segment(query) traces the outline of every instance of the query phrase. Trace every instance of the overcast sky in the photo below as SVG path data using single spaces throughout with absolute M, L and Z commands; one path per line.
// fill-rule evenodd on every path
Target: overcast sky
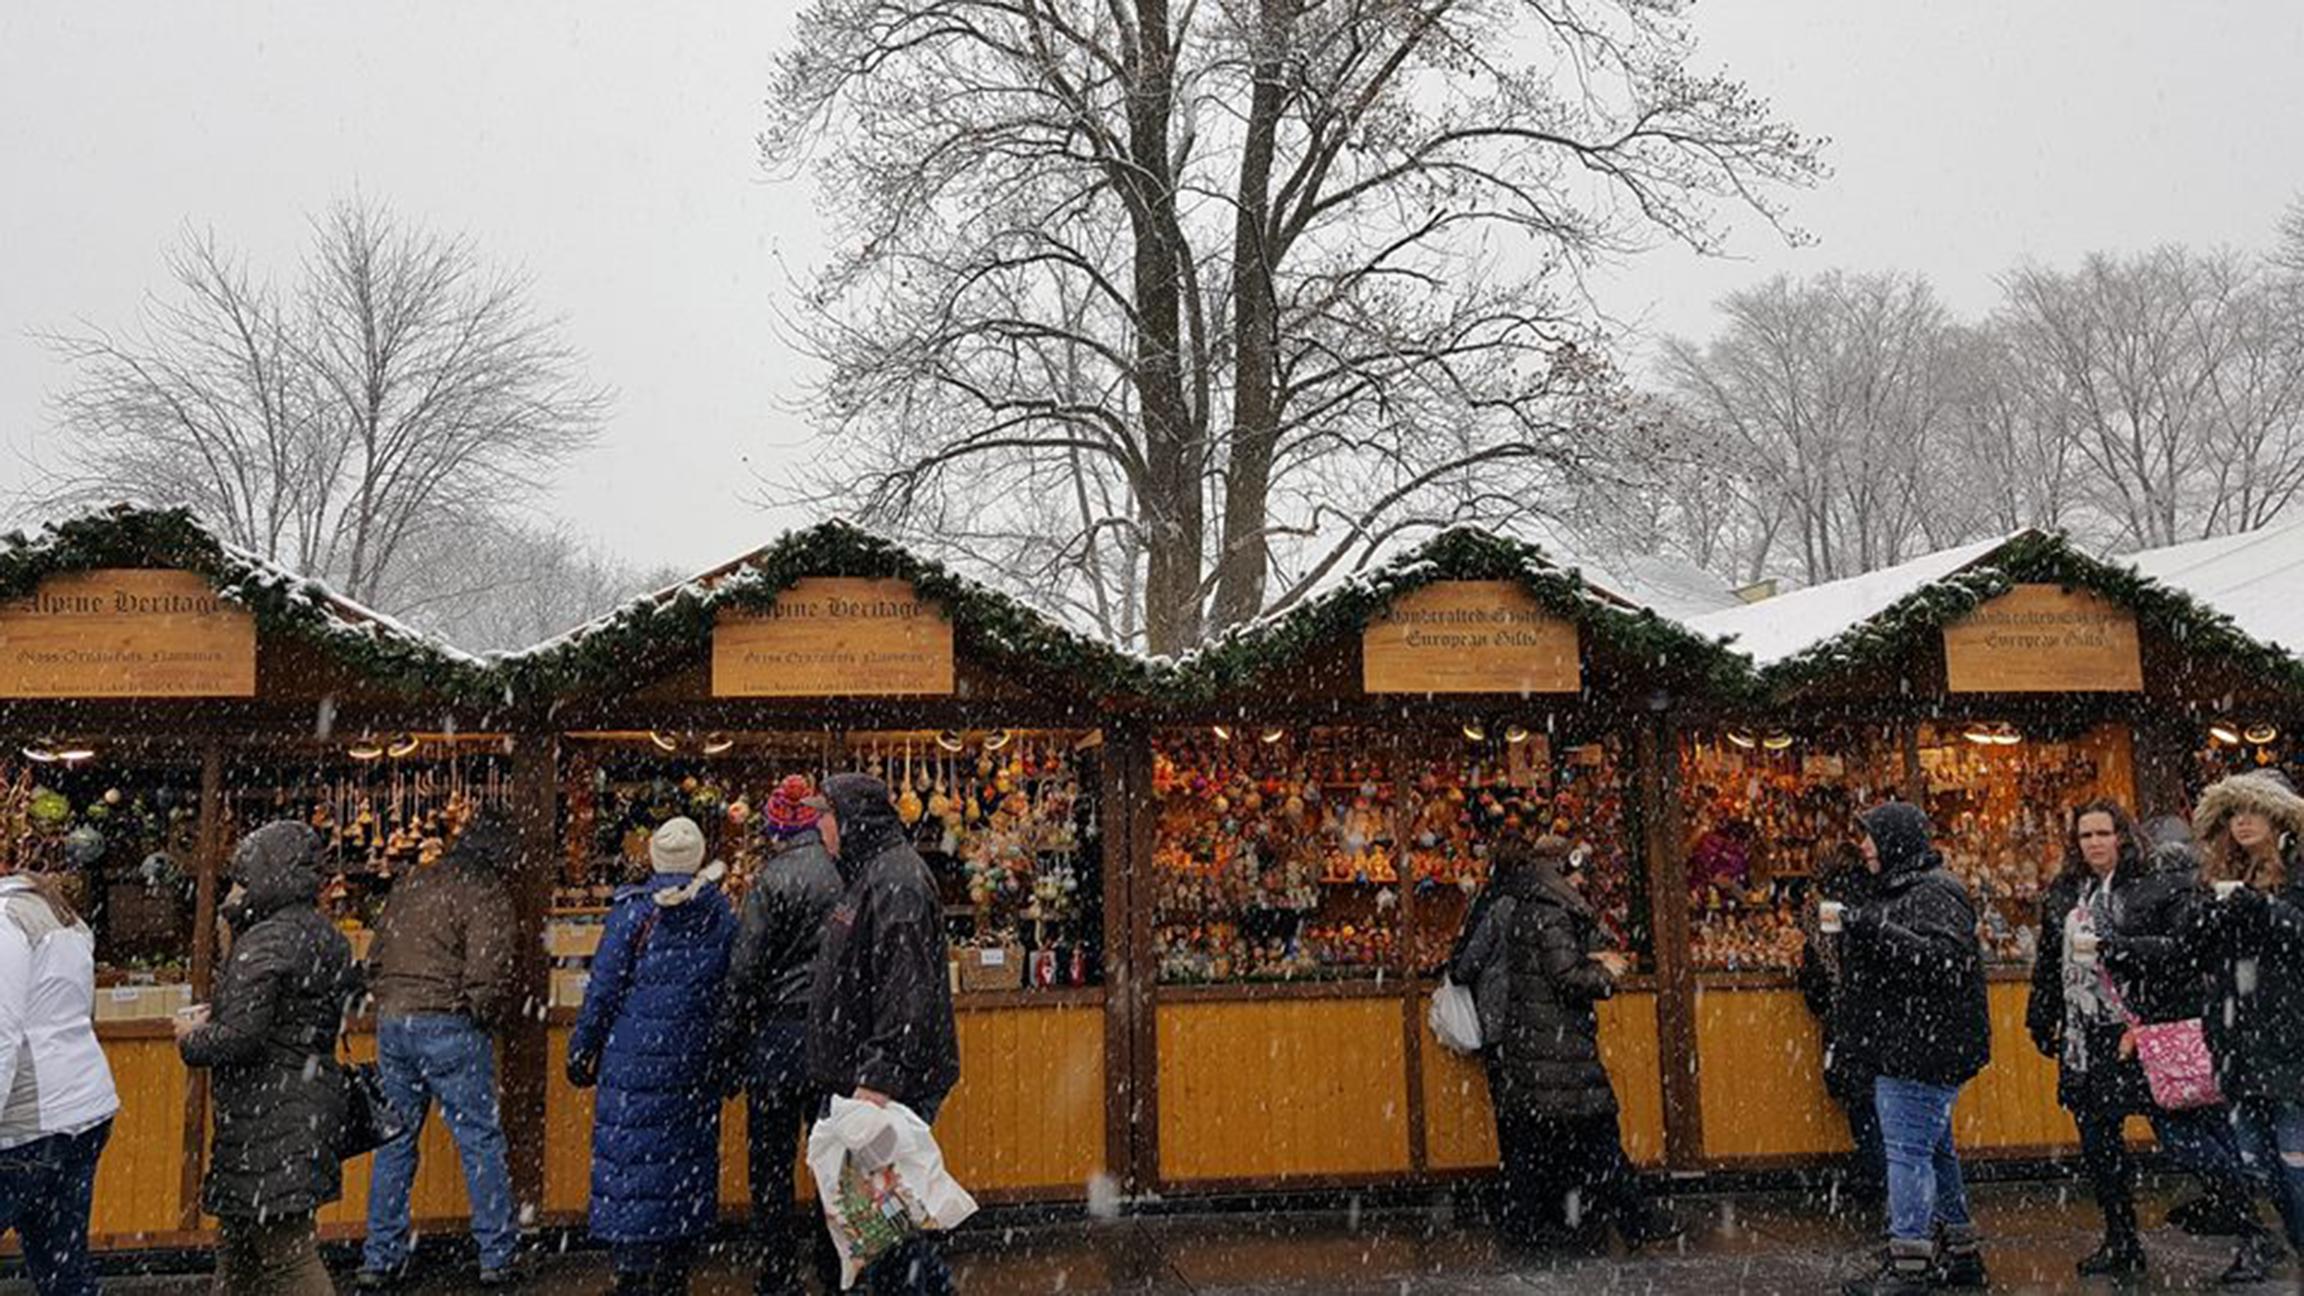
M 304 242 L 304 215 L 357 188 L 532 272 L 536 302 L 556 314 L 618 402 L 602 447 L 571 467 L 549 506 L 632 560 L 696 569 L 762 542 L 793 519 L 766 516 L 745 500 L 757 472 L 806 472 L 805 427 L 789 407 L 803 365 L 777 338 L 774 309 L 822 244 L 811 188 L 765 181 L 753 153 L 769 62 L 791 29 L 795 0 L 716 4 L 457 3 L 325 5 L 298 3 L 0 3 L 0 442 L 0 487 L 21 485 L 28 461 L 55 455 L 45 401 L 65 377 L 27 332 L 129 321 L 160 274 L 160 249 L 185 225 L 211 228 L 262 263 L 289 269 Z M 1728 67 L 1806 132 L 1830 137 L 1831 179 L 1790 201 L 1818 245 L 1792 252 L 1765 230 L 1746 230 L 1730 262 L 1657 252 L 1602 281 L 1607 310 L 1658 331 L 1703 334 L 1719 294 L 1777 271 L 1902 268 L 1927 272 L 1957 310 L 1988 308 L 1995 275 L 2022 258 L 2064 264 L 2093 249 L 2260 244 L 2304 179 L 2304 4 L 2295 0 L 1930 0 L 1708 0 L 1697 8 L 1702 67 Z

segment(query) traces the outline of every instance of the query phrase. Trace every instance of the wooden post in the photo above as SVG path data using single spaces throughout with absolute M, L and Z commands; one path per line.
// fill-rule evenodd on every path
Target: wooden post
M 213 988 L 217 938 L 217 891 L 226 849 L 223 804 L 223 748 L 213 737 L 203 744 L 195 858 L 196 895 L 190 976 L 194 1002 L 208 1003 Z M 203 1177 L 209 1077 L 205 1068 L 187 1071 L 183 1138 L 180 1224 L 186 1232 L 197 1230 L 200 1224 L 199 1189 Z
M 1697 1064 L 1696 988 L 1692 956 L 1690 904 L 1678 803 L 1678 735 L 1663 714 L 1642 715 L 1635 730 L 1638 800 L 1651 912 L 1667 1165 L 1692 1169 L 1703 1157 L 1704 1132 Z
M 1140 1191 L 1134 1160 L 1134 1125 L 1130 1110 L 1136 1096 L 1134 1023 L 1137 970 L 1133 937 L 1136 913 L 1131 862 L 1134 819 L 1141 790 L 1134 781 L 1136 751 L 1142 730 L 1124 722 L 1106 723 L 1099 765 L 1098 806 L 1103 904 L 1102 976 L 1105 998 L 1105 1097 L 1104 1168 L 1129 1196 Z
M 1129 1123 L 1128 1181 L 1134 1194 L 1156 1192 L 1160 1179 L 1157 1025 L 1159 968 L 1155 957 L 1153 915 L 1158 899 L 1154 859 L 1157 811 L 1152 782 L 1152 731 L 1148 725 L 1131 726 L 1123 747 L 1127 764 L 1126 792 L 1132 806 L 1120 866 L 1129 874 L 1125 984 L 1127 1023 L 1131 1049 L 1126 1090 L 1114 1098 L 1120 1117 Z
M 558 739 L 549 731 L 522 730 L 514 735 L 511 756 L 514 822 L 519 844 L 518 862 L 511 881 L 516 930 L 515 1001 L 521 1005 L 502 1041 L 503 1074 L 501 1084 L 509 1166 L 520 1217 L 531 1219 L 542 1210 L 548 1066 L 549 973 L 544 938 L 554 883 L 560 871 L 558 808 Z
M 1905 719 L 1901 724 L 1899 738 L 1903 765 L 1904 783 L 1903 795 L 1906 801 L 1925 810 L 1927 802 L 1927 780 L 1920 753 L 1919 722 Z

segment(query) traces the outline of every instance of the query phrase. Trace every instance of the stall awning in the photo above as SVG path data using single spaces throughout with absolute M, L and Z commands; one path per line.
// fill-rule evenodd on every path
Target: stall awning
M 1852 577 L 1798 589 L 1761 601 L 1692 617 L 1687 624 L 1706 636 L 1731 638 L 1732 646 L 1749 654 L 1757 665 L 1764 668 L 1819 647 L 1881 615 L 1906 598 L 1989 557 L 2025 532 L 2019 532 L 1931 553 L 1898 565 Z

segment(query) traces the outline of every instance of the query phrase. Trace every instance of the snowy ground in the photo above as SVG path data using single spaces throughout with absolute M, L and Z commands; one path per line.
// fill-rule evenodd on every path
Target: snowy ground
M 1141 1292 L 1172 1296 L 1279 1296 L 1284 1293 L 1392 1296 L 1621 1292 L 1726 1296 L 1730 1293 L 1816 1293 L 1834 1291 L 1868 1244 L 1860 1223 L 1818 1218 L 1811 1203 L 1779 1195 L 1677 1198 L 1675 1207 L 1692 1228 L 1683 1244 L 1639 1255 L 1529 1259 L 1501 1256 L 1484 1228 L 1452 1226 L 1445 1211 L 1391 1211 L 1359 1217 L 1335 1214 L 1161 1216 L 1101 1224 L 1071 1223 L 1012 1229 L 971 1229 L 956 1258 L 964 1292 L 972 1296 L 1011 1296 L 1056 1292 Z M 2077 1190 L 2003 1185 L 1978 1190 L 1996 1290 L 2033 1293 L 2109 1291 L 2109 1284 L 2078 1281 L 2071 1266 L 2096 1243 L 2096 1214 Z M 2214 1278 L 2230 1255 L 2226 1243 L 2157 1229 L 2147 1238 L 2155 1266 L 2149 1282 L 2125 1290 L 2137 1292 L 2215 1291 Z M 604 1256 L 596 1252 L 577 1252 L 541 1261 L 527 1290 L 588 1296 L 609 1290 Z M 207 1287 L 194 1276 L 116 1279 L 107 1291 L 191 1296 Z M 729 1296 L 750 1291 L 748 1275 L 723 1264 L 697 1276 L 696 1293 Z M 446 1293 L 465 1289 L 460 1274 L 448 1265 L 412 1291 Z M 2146 1200 L 2145 1219 L 2157 1221 L 2169 1195 L 2155 1192 Z M 2295 1292 L 2296 1279 L 2288 1277 L 2259 1291 Z M 0 1283 L 0 1293 L 24 1290 L 20 1283 Z

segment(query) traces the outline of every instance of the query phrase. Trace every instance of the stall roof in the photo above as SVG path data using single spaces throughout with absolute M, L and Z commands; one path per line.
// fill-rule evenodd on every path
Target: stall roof
M 715 613 L 721 606 L 764 608 L 793 583 L 807 577 L 902 578 L 950 613 L 960 651 L 1040 666 L 1075 679 L 1088 691 L 1122 687 L 1143 679 L 1144 665 L 1125 653 L 1076 632 L 1032 608 L 842 519 L 783 534 L 771 543 L 675 585 L 632 600 L 605 615 L 537 645 L 494 658 L 531 696 L 547 696 L 560 689 L 622 684 L 707 642 Z
M 2235 535 L 2218 537 L 2139 552 L 2126 559 L 2142 572 L 2220 610 L 2255 638 L 2295 651 L 2304 650 L 2304 599 L 2296 596 L 2304 587 L 2304 520 Z
M 472 695 L 488 690 L 486 664 L 479 658 L 338 593 L 321 580 L 301 575 L 226 541 L 186 509 L 124 504 L 0 536 L 0 599 L 26 596 L 51 574 L 116 567 L 159 567 L 189 571 L 204 577 L 224 597 L 251 610 L 261 633 L 276 633 L 311 643 L 379 682 L 452 696 Z
M 1697 682 L 1718 690 L 1740 690 L 1749 679 L 1746 664 L 1717 641 L 1616 591 L 1590 583 L 1579 569 L 1561 566 L 1536 545 L 1476 528 L 1458 527 L 1446 531 L 1372 569 L 1357 573 L 1290 608 L 1238 626 L 1172 661 L 1160 662 L 1165 690 L 1198 698 L 1251 685 L 1269 670 L 1296 660 L 1317 646 L 1360 631 L 1397 596 L 1439 580 L 1515 580 L 1550 611 L 1577 624 L 1620 658 L 1651 661 L 1659 681 Z
M 1994 554 L 2018 536 L 2037 533 L 2019 532 L 1932 553 L 1897 565 L 1856 576 L 1793 590 L 1764 600 L 1697 615 L 1689 620 L 1690 627 L 1704 634 L 1725 637 L 1765 668 L 1820 646 L 1883 613 L 1903 599 Z

